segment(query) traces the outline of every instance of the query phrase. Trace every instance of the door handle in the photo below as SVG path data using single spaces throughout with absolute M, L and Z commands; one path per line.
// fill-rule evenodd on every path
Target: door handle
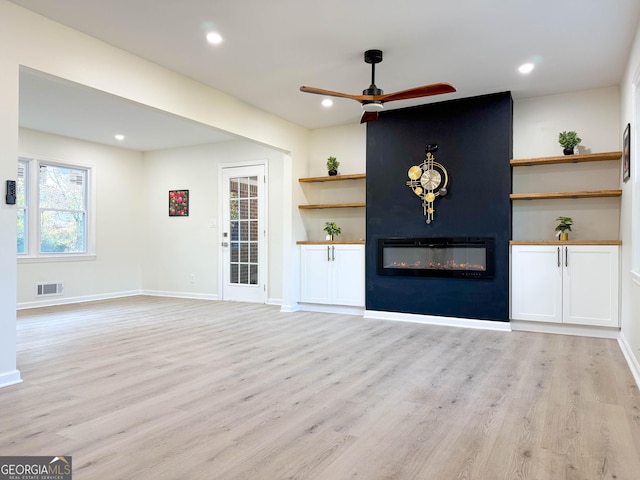
M 335 247 L 333 246 L 331 247 L 332 251 L 332 261 L 335 261 Z
M 228 242 L 223 242 L 220 244 L 224 247 L 228 247 L 229 243 L 228 245 Z
M 330 246 L 327 246 L 327 261 L 331 261 L 330 254 Z
M 557 267 L 559 268 L 561 266 L 560 251 L 560 247 L 557 247 Z
M 568 267 L 568 247 L 565 246 L 565 267 Z

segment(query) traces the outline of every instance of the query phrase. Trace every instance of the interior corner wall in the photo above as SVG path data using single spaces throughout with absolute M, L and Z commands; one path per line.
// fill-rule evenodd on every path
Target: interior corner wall
M 621 290 L 622 294 L 621 309 L 621 340 L 635 367 L 634 375 L 640 386 L 640 271 L 636 270 L 640 262 L 640 125 L 638 121 L 640 117 L 640 91 L 634 91 L 633 83 L 640 75 L 640 23 L 631 49 L 628 62 L 621 83 L 621 107 L 620 124 L 623 129 L 630 122 L 632 130 L 636 134 L 631 136 L 631 180 L 620 184 L 623 191 L 621 202 L 621 234 L 622 244 L 621 267 Z
M 0 204 L 0 281 L 0 387 L 18 383 L 21 379 L 16 363 L 16 284 L 15 280 L 17 272 L 16 255 L 17 221 L 15 206 L 7 205 L 3 200 Z M 0 100 L 0 178 L 3 184 L 7 179 L 17 180 L 18 128 L 18 68 L 9 52 L 3 50 L 12 48 L 10 44 L 0 43 Z M 2 201 L 5 193 L 2 189 Z
M 368 124 L 367 139 L 367 167 L 366 308 L 370 310 L 501 321 L 509 321 L 509 241 L 511 237 L 511 169 L 509 161 L 512 157 L 512 102 L 510 92 L 496 94 L 385 112 L 378 121 Z M 376 273 L 377 243 L 379 239 L 395 237 L 492 237 L 495 242 L 495 279 L 486 279 L 381 276 Z M 447 196 L 435 200 L 435 218 L 431 224 L 426 224 L 421 201 L 407 186 L 407 170 L 425 160 L 425 144 L 438 144 L 435 160 L 444 165 L 450 177 Z
M 144 216 L 140 183 L 142 176 L 142 156 L 140 152 L 107 146 L 32 130 L 21 128 L 19 138 L 19 154 L 26 157 L 88 166 L 93 169 L 95 191 L 92 198 L 95 203 L 95 235 L 96 258 L 61 262 L 43 261 L 19 261 L 17 272 L 17 305 L 22 308 L 41 304 L 62 303 L 125 295 L 140 292 L 140 256 L 144 246 L 140 240 L 143 236 L 141 221 Z M 36 285 L 40 282 L 62 282 L 64 286 L 64 295 L 42 299 L 36 296 Z
M 142 290 L 147 293 L 215 299 L 219 290 L 219 249 L 222 238 L 223 226 L 218 215 L 219 210 L 218 171 L 219 164 L 260 161 L 267 160 L 268 244 L 267 260 L 268 276 L 268 303 L 281 304 L 283 296 L 283 244 L 284 220 L 282 215 L 284 200 L 284 153 L 279 151 L 250 142 L 238 140 L 211 144 L 163 150 L 144 153 L 144 173 L 141 184 L 144 195 L 144 249 L 142 259 Z M 189 189 L 189 217 L 169 217 L 167 209 L 168 201 L 168 190 Z

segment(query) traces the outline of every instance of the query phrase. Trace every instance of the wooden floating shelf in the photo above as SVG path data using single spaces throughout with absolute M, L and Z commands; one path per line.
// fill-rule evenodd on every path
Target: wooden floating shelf
M 553 240 L 511 240 L 509 245 L 622 245 L 622 240 L 569 240 L 565 241 Z
M 364 207 L 367 205 L 363 202 L 359 203 L 347 203 L 325 204 L 321 204 L 299 205 L 298 208 L 301 209 L 317 209 L 340 208 L 357 208 Z
M 532 193 L 518 193 L 510 194 L 510 200 L 525 200 L 548 199 L 587 198 L 610 197 L 618 197 L 622 195 L 622 190 L 599 190 L 597 191 L 585 191 L 563 192 Z
M 318 182 L 327 182 L 345 180 L 351 180 L 366 179 L 366 173 L 362 173 L 360 174 L 351 174 L 330 176 L 299 178 L 299 182 L 305 183 Z
M 514 167 L 539 165 L 556 164 L 575 163 L 601 161 L 619 160 L 622 156 L 622 152 L 610 152 L 590 154 L 566 155 L 550 157 L 533 158 L 525 159 L 514 159 L 510 160 L 510 164 Z
M 296 244 L 301 245 L 336 245 L 343 244 L 347 245 L 360 244 L 364 245 L 366 240 L 335 240 L 331 241 L 323 240 L 317 241 L 297 241 Z

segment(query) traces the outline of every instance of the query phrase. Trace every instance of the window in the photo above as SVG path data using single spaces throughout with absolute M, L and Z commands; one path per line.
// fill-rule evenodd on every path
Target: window
M 17 213 L 17 253 L 22 255 L 27 253 L 27 220 L 28 216 L 27 211 L 28 206 L 27 202 L 28 198 L 28 184 L 29 162 L 24 159 L 20 159 L 18 163 L 18 179 L 16 185 L 16 189 L 17 197 L 16 201 Z
M 30 257 L 73 254 L 89 254 L 88 241 L 89 192 L 88 185 L 90 168 L 19 158 L 17 215 L 18 225 L 18 253 Z

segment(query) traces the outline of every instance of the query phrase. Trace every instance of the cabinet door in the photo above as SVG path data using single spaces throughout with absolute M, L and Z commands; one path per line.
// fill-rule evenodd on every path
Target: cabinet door
M 562 282 L 561 251 L 559 246 L 537 245 L 513 245 L 512 250 L 512 275 L 511 279 L 512 287 L 512 319 L 521 320 L 562 323 Z
M 330 255 L 330 246 L 324 245 L 301 245 L 301 293 L 300 297 L 302 302 L 329 304 L 333 303 L 332 298 L 331 276 L 332 272 L 332 263 Z
M 333 275 L 333 295 L 334 303 L 339 305 L 358 306 L 364 306 L 365 302 L 365 264 L 364 245 L 335 245 L 332 257 L 335 261 L 332 261 L 334 270 Z
M 618 312 L 618 246 L 566 246 L 565 253 L 563 288 L 564 300 L 564 323 L 611 327 L 619 327 Z

